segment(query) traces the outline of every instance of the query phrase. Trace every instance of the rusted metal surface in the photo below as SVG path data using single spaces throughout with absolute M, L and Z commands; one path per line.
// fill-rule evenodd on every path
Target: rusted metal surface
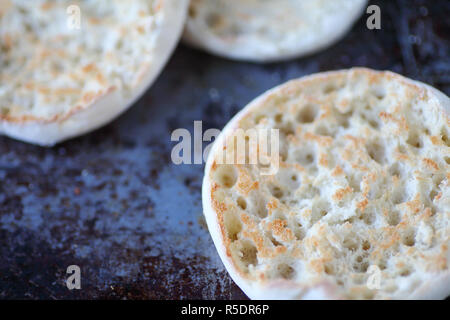
M 450 95 L 449 27 L 450 3 L 446 1 L 372 1 L 382 9 L 382 30 L 371 31 L 366 28 L 364 16 L 343 40 L 326 51 L 304 58 L 279 64 L 258 65 L 228 61 L 180 46 L 155 85 L 123 116 L 104 128 L 88 135 L 48 149 L 33 146 L 0 137 L 0 299 L 245 299 L 244 295 L 229 277 L 218 257 L 202 217 L 201 194 L 202 165 L 173 165 L 170 158 L 171 150 L 175 143 L 170 141 L 171 132 L 177 128 L 186 128 L 193 132 L 193 120 L 203 120 L 203 129 L 214 128 L 221 129 L 228 120 L 251 100 L 266 90 L 287 80 L 314 72 L 360 66 L 391 70 L 431 84 Z M 82 289 L 69 291 L 65 286 L 66 268 L 73 263 L 81 267 Z

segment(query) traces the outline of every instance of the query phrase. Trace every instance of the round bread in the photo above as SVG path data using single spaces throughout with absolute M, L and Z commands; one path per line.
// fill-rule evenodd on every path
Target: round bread
M 188 4 L 187 0 L 172 0 L 94 1 L 4 0 L 0 6 L 0 111 L 0 133 L 28 142 L 48 146 L 93 130 L 111 121 L 136 101 L 157 77 L 177 43 L 184 24 Z
M 283 0 L 271 1 L 249 0 L 232 1 L 228 0 L 192 0 L 184 36 L 184 41 L 217 55 L 233 59 L 260 62 L 267 62 L 288 59 L 305 55 L 314 52 L 330 45 L 340 39 L 350 28 L 364 10 L 367 0 L 338 0 L 334 1 L 322 0 Z
M 203 208 L 209 229 L 221 259 L 234 280 L 251 299 L 411 299 L 444 298 L 450 294 L 449 250 L 450 228 L 450 99 L 436 89 L 393 73 L 357 68 L 343 71 L 321 73 L 291 81 L 267 92 L 252 102 L 233 118 L 218 137 L 209 154 L 203 184 Z M 250 129 L 279 129 L 279 166 L 272 160 L 273 174 L 269 176 L 263 163 L 248 164 L 248 150 L 257 150 L 258 156 L 262 154 L 261 143 L 249 136 Z M 238 150 L 234 139 L 240 135 L 247 139 L 245 164 L 235 164 L 223 160 L 224 154 L 234 157 Z M 249 149 L 254 142 L 259 148 Z

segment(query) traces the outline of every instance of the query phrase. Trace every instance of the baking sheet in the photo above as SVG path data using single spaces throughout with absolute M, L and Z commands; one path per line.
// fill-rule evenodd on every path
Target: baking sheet
M 169 157 L 176 142 L 169 141 L 172 131 L 180 127 L 193 131 L 194 120 L 203 120 L 203 130 L 210 128 L 221 129 L 232 116 L 254 98 L 268 89 L 285 81 L 315 72 L 361 66 L 391 70 L 432 85 L 449 95 L 450 87 L 449 1 L 371 1 L 382 8 L 382 30 L 368 30 L 365 25 L 368 15 L 364 15 L 344 39 L 324 52 L 283 63 L 260 65 L 224 60 L 180 45 L 156 84 L 124 115 L 106 127 L 88 135 L 47 149 L 0 137 L 0 299 L 246 299 L 244 295 L 229 277 L 218 257 L 202 217 L 201 196 L 202 165 L 174 165 Z M 74 264 L 81 267 L 81 290 L 68 290 L 65 284 L 67 267 Z

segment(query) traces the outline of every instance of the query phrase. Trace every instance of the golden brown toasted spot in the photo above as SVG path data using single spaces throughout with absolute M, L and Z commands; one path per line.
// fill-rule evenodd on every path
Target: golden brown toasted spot
M 352 159 L 353 153 L 351 148 L 346 148 L 342 151 L 341 156 L 342 158 L 347 161 L 351 161 Z
M 253 230 L 255 227 L 255 223 L 253 219 L 247 214 L 245 213 L 241 213 L 240 218 L 241 216 L 241 220 L 245 226 L 246 225 L 250 230 Z
M 368 204 L 368 200 L 366 197 L 365 199 L 357 203 L 357 208 L 359 208 L 363 213 Z
M 332 176 L 335 177 L 343 174 L 344 173 L 342 168 L 338 165 L 337 165 L 332 172 Z
M 407 160 L 410 158 L 407 155 L 399 152 L 395 154 L 396 159 L 401 161 L 402 160 Z
M 352 163 L 351 165 L 353 169 L 356 169 L 360 171 L 369 171 L 370 169 L 366 166 L 360 165 L 356 163 Z
M 427 207 L 426 209 L 425 207 L 424 213 L 422 215 L 422 219 L 425 220 L 426 220 L 433 215 L 433 213 L 431 209 L 432 208 Z
M 342 111 L 346 110 L 346 109 L 349 105 L 350 104 L 348 99 L 342 99 L 338 104 L 337 106 L 338 110 Z
M 6 50 L 8 50 L 12 47 L 13 43 L 12 38 L 9 34 L 5 34 L 3 37 L 3 44 Z
M 51 91 L 51 89 L 47 87 L 42 87 L 42 86 L 38 88 L 39 93 L 43 94 L 44 95 L 49 95 Z
M 395 231 L 391 233 L 391 232 L 387 231 L 386 234 L 385 241 L 381 241 L 379 244 L 380 249 L 386 250 L 387 249 L 391 247 L 400 241 L 400 235 L 396 232 Z M 388 229 L 390 228 L 385 228 Z
M 326 167 L 327 165 L 328 167 L 328 159 L 326 154 L 325 153 L 321 153 L 319 159 L 319 164 L 321 164 L 321 165 Z
M 94 25 L 97 25 L 101 23 L 101 20 L 97 18 L 93 17 L 90 17 L 89 20 L 90 23 Z
M 102 75 L 104 74 L 98 73 L 96 76 L 96 80 L 102 85 L 106 85 L 107 83 L 107 82 L 104 76 Z
M 94 100 L 96 96 L 96 93 L 91 91 L 92 92 L 87 92 L 83 95 L 82 99 L 84 103 L 88 103 Z
M 431 136 L 430 139 L 433 145 L 438 145 L 442 144 L 440 137 L 436 136 Z
M 410 211 L 411 212 L 415 214 L 419 212 L 420 212 L 421 208 L 420 194 L 417 194 L 413 200 L 406 202 L 406 205 Z
M 85 65 L 82 69 L 83 72 L 87 73 L 95 71 L 97 69 L 94 63 L 90 63 L 90 64 Z
M 29 90 L 34 90 L 35 86 L 35 83 L 31 82 L 27 82 L 25 85 L 25 88 Z
M 435 170 L 439 170 L 438 164 L 434 161 L 433 160 L 428 158 L 424 158 L 423 161 L 425 164 L 426 165 L 430 168 L 431 168 Z
M 345 187 L 347 188 L 342 188 L 337 190 L 333 196 L 332 196 L 334 200 L 342 200 L 344 197 L 346 195 L 353 192 L 353 189 L 350 187 Z
M 43 2 L 45 3 L 41 4 L 41 9 L 44 10 L 48 10 L 52 8 L 53 7 L 53 3 L 49 2 Z
M 221 214 L 227 210 L 227 209 L 226 205 L 222 202 L 218 201 L 215 196 L 215 194 L 219 189 L 219 185 L 215 183 L 212 183 L 211 192 L 212 205 L 215 210 L 218 214 Z
M 380 118 L 385 122 L 387 123 L 392 122 L 396 123 L 399 127 L 400 129 L 405 130 L 405 131 L 409 129 L 406 119 L 402 116 L 401 115 L 400 119 L 396 118 L 393 114 L 391 114 L 383 111 L 379 113 Z
M 356 137 L 352 135 L 348 134 L 344 136 L 344 139 L 350 140 L 356 148 L 364 144 L 365 143 L 365 139 Z
M 283 220 L 277 219 L 276 219 L 272 221 L 268 223 L 267 222 L 267 227 L 272 231 L 275 236 L 279 237 L 284 241 L 289 241 L 294 239 L 295 237 L 292 231 L 288 228 L 287 227 L 287 222 Z
M 137 28 L 138 32 L 142 34 L 145 33 L 145 28 L 142 26 L 141 25 L 137 26 Z
M 278 255 L 284 254 L 287 250 L 288 249 L 284 246 L 278 246 L 273 249 L 274 251 L 275 256 Z
M 331 144 L 333 140 L 331 137 L 325 136 L 316 135 L 316 134 L 310 132 L 306 132 L 304 135 L 304 139 L 306 140 L 313 141 L 317 143 L 321 146 L 325 147 L 331 145 Z
M 154 10 L 157 11 L 163 10 L 162 9 L 164 6 L 164 0 L 158 0 L 154 6 Z
M 267 204 L 267 209 L 268 209 L 270 213 L 275 209 L 278 207 L 278 200 L 276 199 L 271 199 Z
M 219 213 L 222 213 L 226 211 L 227 210 L 227 206 L 224 203 L 216 201 L 215 199 L 213 202 L 213 206 L 215 210 Z

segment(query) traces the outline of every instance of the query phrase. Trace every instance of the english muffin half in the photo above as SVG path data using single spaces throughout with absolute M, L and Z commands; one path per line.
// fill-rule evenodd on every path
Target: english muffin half
M 249 0 L 191 0 L 190 8 L 184 38 L 186 42 L 217 55 L 233 59 L 260 62 L 283 60 L 302 56 L 324 48 L 339 40 L 350 28 L 363 11 L 367 3 L 367 0 L 283 0 L 271 1 Z
M 203 208 L 209 229 L 221 259 L 234 280 L 251 299 L 399 299 L 444 298 L 450 294 L 449 250 L 450 228 L 450 121 L 449 117 L 450 99 L 436 89 L 393 73 L 357 68 L 317 74 L 291 81 L 267 92 L 252 102 L 232 119 L 214 143 L 207 161 L 203 186 Z M 249 164 L 250 150 L 264 156 L 262 142 L 251 135 L 251 129 L 276 129 L 279 136 L 279 157 L 270 163 Z M 235 137 L 243 137 L 245 153 L 238 161 L 239 144 Z M 268 176 L 267 168 L 275 169 Z M 227 161 L 227 154 L 234 162 Z
M 93 130 L 109 122 L 129 107 L 149 86 L 160 72 L 178 41 L 184 24 L 188 1 L 184 0 L 170 0 L 94 1 L 4 0 L 0 6 L 0 104 L 0 133 L 28 142 L 48 146 Z

